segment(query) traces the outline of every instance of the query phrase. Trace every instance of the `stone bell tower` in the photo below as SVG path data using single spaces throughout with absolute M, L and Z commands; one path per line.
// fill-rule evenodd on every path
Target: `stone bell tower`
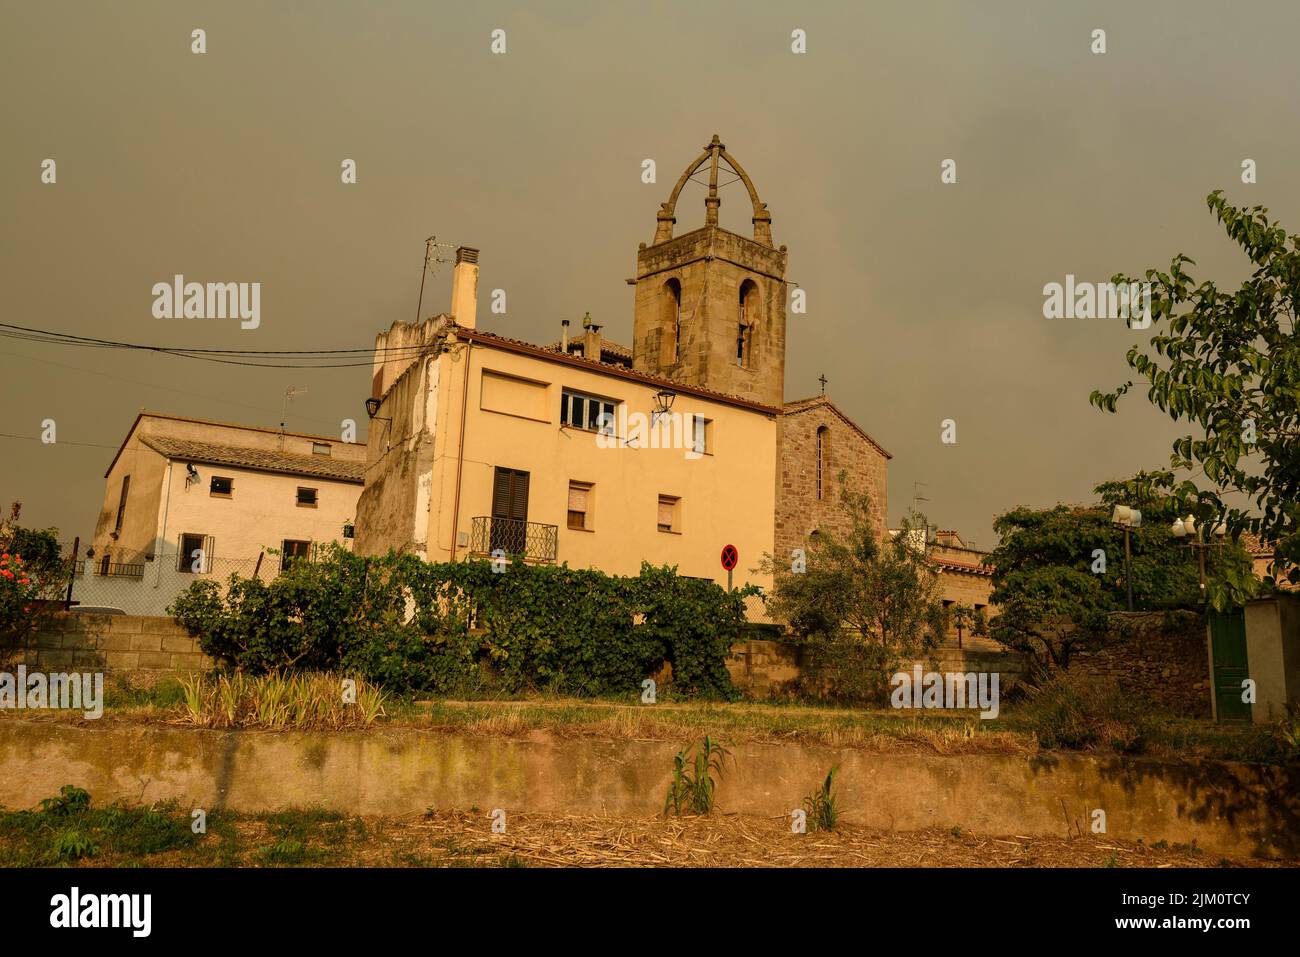
M 730 156 L 716 134 L 701 155 L 688 166 L 657 215 L 657 228 L 652 245 L 640 244 L 637 256 L 633 350 L 633 369 L 778 407 L 782 406 L 785 356 L 785 291 L 786 247 L 773 248 L 770 215 L 743 168 Z M 754 232 L 752 240 L 718 226 L 720 166 L 722 172 L 745 184 L 752 204 Z M 708 179 L 704 226 L 674 238 L 675 208 L 685 183 L 706 166 Z

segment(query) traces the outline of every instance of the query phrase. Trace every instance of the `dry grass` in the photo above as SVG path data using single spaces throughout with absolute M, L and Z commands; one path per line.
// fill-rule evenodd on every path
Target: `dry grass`
M 1277 866 L 1277 862 L 1227 860 L 1185 847 L 1170 848 L 1091 837 L 1069 839 L 1009 835 L 979 836 L 937 829 L 914 832 L 887 832 L 842 824 L 831 832 L 791 834 L 788 818 L 764 818 L 740 815 L 665 819 L 661 817 L 620 818 L 584 815 L 509 814 L 506 833 L 493 834 L 487 810 L 480 812 L 436 811 L 415 819 L 367 818 L 363 839 L 335 849 L 340 853 L 328 863 L 359 866 L 728 867 L 1157 867 Z M 266 844 L 265 824 L 256 821 L 238 824 L 244 845 Z

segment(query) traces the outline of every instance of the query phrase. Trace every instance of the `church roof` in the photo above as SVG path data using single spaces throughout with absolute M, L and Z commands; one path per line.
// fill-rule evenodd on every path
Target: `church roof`
M 892 459 L 892 455 L 858 425 L 846 415 L 824 394 L 812 397 L 783 403 L 782 415 L 789 415 L 798 414 L 816 408 L 827 408 L 862 437 L 888 459 Z

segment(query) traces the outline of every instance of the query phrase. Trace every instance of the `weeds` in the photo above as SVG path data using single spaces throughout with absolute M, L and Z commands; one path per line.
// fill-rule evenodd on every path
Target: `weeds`
M 717 783 L 714 779 L 714 773 L 720 779 L 723 774 L 724 761 L 731 753 L 707 734 L 694 749 L 694 758 L 690 756 L 691 746 L 680 751 L 674 757 L 673 777 L 665 800 L 664 813 L 680 816 L 684 813 L 709 814 L 713 811 Z
M 813 831 L 833 831 L 841 813 L 837 797 L 833 792 L 834 782 L 839 770 L 838 765 L 831 768 L 819 789 L 805 797 L 804 807 L 807 812 L 807 827 Z
M 191 724 L 211 728 L 248 727 L 340 730 L 347 728 L 369 727 L 385 714 L 386 694 L 376 686 L 356 679 L 354 702 L 345 701 L 341 676 L 327 673 L 272 674 L 256 677 L 237 672 L 215 675 L 199 673 L 181 679 L 184 714 Z

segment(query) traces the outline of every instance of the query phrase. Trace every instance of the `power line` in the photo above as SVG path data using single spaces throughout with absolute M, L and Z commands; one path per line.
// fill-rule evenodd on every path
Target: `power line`
M 0 337 L 26 341 L 91 348 L 123 349 L 151 352 L 226 364 L 262 368 L 316 368 L 323 369 L 371 367 L 376 354 L 399 358 L 414 358 L 427 352 L 429 346 L 425 344 L 389 347 L 324 350 L 244 350 L 195 348 L 191 347 L 150 345 L 89 337 L 0 323 Z M 295 363 L 245 360 L 266 357 L 285 357 L 322 358 L 335 357 L 358 360 L 333 363 Z
M 117 450 L 118 446 L 114 445 L 106 445 L 91 443 L 72 442 L 63 440 L 59 440 L 49 443 L 43 443 L 50 445 L 65 445 Z M 6 433 L 0 433 L 0 437 L 33 441 L 42 441 L 41 437 L 37 436 L 29 436 Z
M 175 388 L 100 371 L 12 352 L 0 352 L 3 355 L 66 369 L 84 374 L 98 376 L 136 385 L 179 394 L 192 398 L 206 399 L 224 404 L 266 413 L 275 413 L 274 408 L 262 407 L 188 389 Z M 332 421 L 306 416 L 297 416 L 309 422 L 336 424 Z

